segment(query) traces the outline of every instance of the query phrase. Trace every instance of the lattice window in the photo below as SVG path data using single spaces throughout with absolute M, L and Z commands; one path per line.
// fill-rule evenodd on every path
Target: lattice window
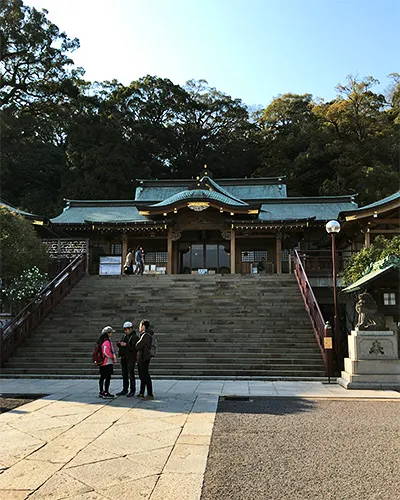
M 241 258 L 241 262 L 249 263 L 258 262 L 263 258 L 267 259 L 267 250 L 243 250 L 242 253 Z
M 384 305 L 396 305 L 396 293 L 386 292 L 383 294 Z
M 168 252 L 158 251 L 154 252 L 149 252 L 145 253 L 145 263 L 148 264 L 163 264 L 168 262 Z
M 282 249 L 281 258 L 282 262 L 288 262 L 289 260 L 290 254 L 290 250 L 284 249 Z
M 73 259 L 79 255 L 87 252 L 87 240 L 83 239 L 80 240 L 76 239 L 66 240 L 68 239 L 59 239 L 55 240 L 43 240 L 43 244 L 47 247 L 48 252 L 51 258 L 66 258 Z
M 122 255 L 122 244 L 111 244 L 111 255 Z

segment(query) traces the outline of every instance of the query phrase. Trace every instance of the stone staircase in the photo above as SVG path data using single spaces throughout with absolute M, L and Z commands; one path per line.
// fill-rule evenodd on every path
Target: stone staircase
M 96 340 L 104 326 L 111 325 L 117 330 L 113 340 L 119 340 L 124 320 L 132 320 L 136 326 L 142 318 L 149 319 L 158 337 L 158 353 L 151 363 L 151 374 L 157 378 L 282 378 L 305 379 L 325 376 L 324 366 L 294 275 L 245 276 L 235 275 L 196 276 L 192 275 L 146 276 L 85 276 L 71 292 L 53 311 L 33 335 L 17 351 L 2 370 L 2 377 L 96 377 L 98 372 L 91 362 L 91 356 Z M 121 374 L 117 364 L 115 374 Z

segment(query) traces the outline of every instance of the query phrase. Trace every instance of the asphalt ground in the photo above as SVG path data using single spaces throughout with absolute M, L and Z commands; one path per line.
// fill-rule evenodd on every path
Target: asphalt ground
M 400 401 L 303 399 L 299 398 L 250 397 L 249 401 L 226 400 L 222 397 L 219 402 L 204 480 L 201 500 L 300 500 L 308 499 L 341 500 L 400 499 Z

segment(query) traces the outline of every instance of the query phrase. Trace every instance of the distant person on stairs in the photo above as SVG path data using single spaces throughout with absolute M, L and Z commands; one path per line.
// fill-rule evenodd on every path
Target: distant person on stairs
M 142 275 L 144 271 L 144 252 L 143 247 L 139 246 L 138 246 L 136 250 L 135 257 L 136 270 L 135 272 L 136 274 L 140 274 Z
M 112 343 L 111 338 L 112 334 L 116 331 L 110 326 L 106 326 L 102 331 L 101 335 L 98 340 L 98 344 L 101 344 L 102 348 L 103 357 L 104 359 L 103 363 L 99 368 L 99 372 L 100 376 L 99 381 L 99 396 L 106 399 L 110 399 L 115 397 L 109 392 L 110 383 L 113 372 L 113 366 L 116 361 L 116 357 Z
M 154 399 L 152 381 L 149 372 L 149 366 L 151 358 L 150 349 L 152 345 L 152 338 L 154 333 L 150 328 L 150 322 L 144 318 L 139 325 L 140 338 L 136 345 L 136 349 L 138 352 L 138 370 L 141 384 L 140 385 L 140 390 L 139 397 L 145 399 Z M 145 391 L 147 388 L 147 396 L 145 396 Z
M 125 262 L 124 267 L 124 274 L 129 275 L 133 274 L 133 269 L 134 257 L 133 250 L 130 248 L 129 247 Z
M 266 273 L 266 261 L 265 257 L 262 257 L 261 261 L 257 264 L 257 273 L 265 275 Z
M 137 354 L 136 348 L 135 347 L 138 340 L 139 340 L 133 328 L 132 322 L 128 321 L 123 324 L 124 333 L 120 341 L 116 343 L 119 349 L 119 353 L 123 380 L 123 389 L 116 395 L 119 396 L 125 395 L 132 398 L 135 394 L 135 373 L 134 373 Z

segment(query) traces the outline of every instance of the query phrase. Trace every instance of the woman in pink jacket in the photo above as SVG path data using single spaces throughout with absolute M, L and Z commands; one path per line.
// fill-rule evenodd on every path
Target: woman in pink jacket
M 99 397 L 107 399 L 111 399 L 115 397 L 115 396 L 109 393 L 109 389 L 110 385 L 111 377 L 113 373 L 113 366 L 116 361 L 116 357 L 112 343 L 111 339 L 112 335 L 115 331 L 111 326 L 106 326 L 108 327 L 103 328 L 101 335 L 97 343 L 102 345 L 102 352 L 104 360 L 101 366 L 99 366 L 99 371 L 100 375 L 99 382 Z M 102 389 L 104 384 L 104 390 Z

